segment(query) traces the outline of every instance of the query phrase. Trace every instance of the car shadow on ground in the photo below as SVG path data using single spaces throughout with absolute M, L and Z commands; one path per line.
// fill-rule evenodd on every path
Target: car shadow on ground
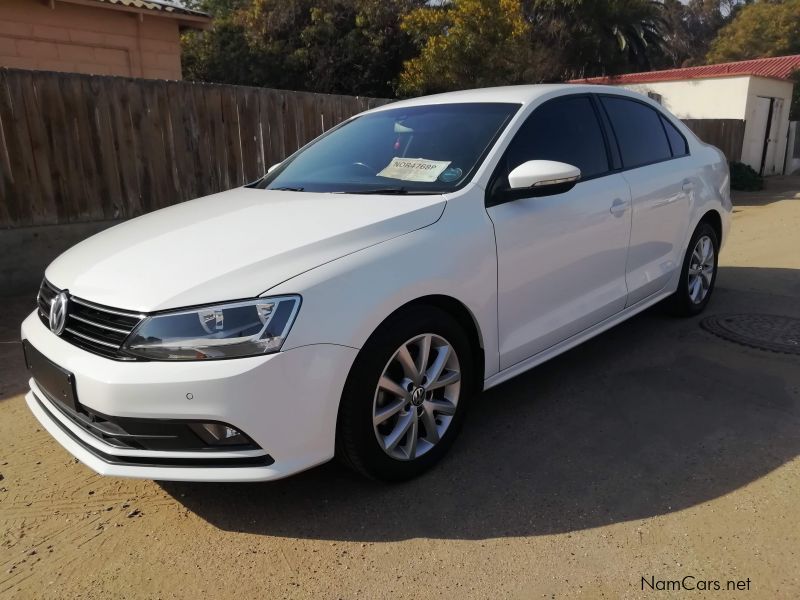
M 334 540 L 379 541 L 413 538 L 474 539 L 559 533 L 644 518 L 688 508 L 713 499 L 757 480 L 800 453 L 800 357 L 750 349 L 716 338 L 698 327 L 700 318 L 674 319 L 656 307 L 539 367 L 486 392 L 474 399 L 464 431 L 448 458 L 421 478 L 397 486 L 365 481 L 333 462 L 283 481 L 255 484 L 214 484 L 161 483 L 163 490 L 217 528 L 263 535 Z M 749 280 L 777 279 L 790 289 L 800 289 L 800 270 L 721 268 L 718 289 L 707 312 L 769 312 L 800 317 L 795 297 L 748 291 Z
M 28 387 L 27 383 L 28 379 L 20 338 L 20 325 L 30 312 L 34 311 L 36 300 L 36 290 L 23 296 L 4 297 L 0 296 L 0 313 L 3 317 L 0 321 L 0 401 L 17 396 L 27 391 Z

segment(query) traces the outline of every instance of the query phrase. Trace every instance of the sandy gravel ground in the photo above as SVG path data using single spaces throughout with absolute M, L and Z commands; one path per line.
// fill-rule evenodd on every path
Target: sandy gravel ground
M 661 598 L 800 598 L 800 357 L 754 350 L 719 339 L 698 328 L 699 319 L 675 320 L 653 309 L 559 358 L 479 397 L 454 452 L 435 471 L 407 485 L 387 486 L 363 481 L 333 463 L 273 484 L 210 485 L 103 479 L 76 462 L 40 428 L 23 403 L 25 377 L 16 326 L 33 306 L 33 296 L 0 301 L 0 597 L 7 598 Z M 753 312 L 800 316 L 800 200 L 796 181 L 776 181 L 769 192 L 739 197 L 710 313 Z M 676 580 L 688 576 L 700 580 L 741 581 L 750 591 L 642 591 L 642 580 Z

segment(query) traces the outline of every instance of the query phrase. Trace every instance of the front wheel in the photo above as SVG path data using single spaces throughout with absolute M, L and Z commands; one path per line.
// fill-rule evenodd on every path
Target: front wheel
M 415 307 L 389 319 L 373 334 L 359 354 L 348 377 L 342 398 L 337 429 L 337 454 L 348 466 L 371 478 L 386 480 L 405 480 L 420 474 L 435 464 L 451 446 L 461 426 L 471 388 L 473 361 L 469 340 L 456 320 L 436 307 Z
M 677 291 L 670 299 L 670 304 L 674 313 L 680 316 L 693 316 L 703 311 L 710 300 L 715 284 L 718 264 L 719 241 L 715 230 L 707 223 L 701 222 L 693 234 L 685 255 Z

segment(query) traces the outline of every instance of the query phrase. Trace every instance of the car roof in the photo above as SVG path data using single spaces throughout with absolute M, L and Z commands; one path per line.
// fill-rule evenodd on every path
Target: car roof
M 642 95 L 619 87 L 611 86 L 584 84 L 536 84 L 483 88 L 450 92 L 419 97 L 395 102 L 378 107 L 368 112 L 375 112 L 390 109 L 436 104 L 467 103 L 511 103 L 525 105 L 530 104 L 545 95 L 557 96 L 560 92 L 572 94 L 577 93 L 611 93 L 635 97 L 640 99 L 647 98 Z

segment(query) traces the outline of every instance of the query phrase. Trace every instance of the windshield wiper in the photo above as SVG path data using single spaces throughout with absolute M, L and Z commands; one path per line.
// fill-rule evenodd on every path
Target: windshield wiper
M 300 192 L 304 191 L 304 187 L 291 187 L 287 186 L 285 187 L 267 188 L 268 190 L 281 191 L 285 191 Z
M 409 190 L 404 187 L 387 187 L 385 188 L 377 188 L 361 190 L 350 190 L 335 192 L 333 193 L 346 194 L 375 194 L 379 195 L 400 194 L 408 194 Z

